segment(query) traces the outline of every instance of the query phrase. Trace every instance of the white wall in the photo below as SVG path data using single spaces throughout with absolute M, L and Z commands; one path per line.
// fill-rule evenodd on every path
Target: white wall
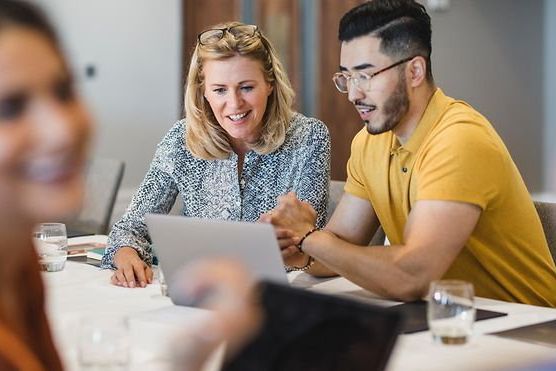
M 431 13 L 433 37 L 433 73 L 438 84 L 448 95 L 468 101 L 491 121 L 505 142 L 531 191 L 538 192 L 543 190 L 543 132 L 544 128 L 543 101 L 543 32 L 543 17 L 544 3 L 540 0 L 452 0 L 450 9 L 444 13 Z M 554 7 L 554 0 L 546 0 Z
M 556 195 L 556 1 L 552 0 L 545 0 L 544 19 L 544 99 L 544 118 L 545 122 L 544 131 L 544 144 L 545 148 L 544 155 L 544 162 L 545 176 L 544 181 L 545 187 L 545 191 Z M 553 202 L 556 202 L 556 197 L 554 197 Z
M 79 88 L 88 102 L 97 124 L 97 134 L 93 155 L 121 159 L 126 162 L 126 174 L 122 185 L 124 193 L 136 187 L 142 179 L 154 152 L 156 145 L 167 130 L 181 114 L 181 0 L 36 0 L 50 15 L 57 27 L 79 79 Z M 95 78 L 87 78 L 85 74 L 86 65 L 95 65 L 97 73 Z

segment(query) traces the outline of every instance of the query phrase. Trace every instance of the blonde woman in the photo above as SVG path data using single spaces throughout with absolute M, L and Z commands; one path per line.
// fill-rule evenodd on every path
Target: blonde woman
M 201 33 L 191 59 L 185 93 L 185 118 L 174 125 L 159 145 L 149 170 L 122 218 L 115 224 L 109 238 L 109 247 L 103 259 L 103 267 L 116 269 L 111 282 L 124 287 L 145 287 L 152 279 L 152 252 L 144 218 L 145 213 L 168 213 L 180 193 L 182 203 L 182 215 L 225 220 L 257 221 L 261 215 L 275 207 L 279 196 L 294 190 L 299 198 L 310 203 L 318 213 L 318 224 L 322 226 L 325 220 L 329 178 L 330 141 L 326 126 L 318 120 L 293 112 L 292 107 L 294 96 L 290 83 L 272 45 L 256 26 L 232 22 L 215 26 Z M 295 240 L 287 232 L 278 236 L 283 246 Z

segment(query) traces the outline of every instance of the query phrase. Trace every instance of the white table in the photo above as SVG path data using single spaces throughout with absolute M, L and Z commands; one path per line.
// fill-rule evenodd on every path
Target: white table
M 77 370 L 76 355 L 77 332 L 80 318 L 87 315 L 111 314 L 128 316 L 130 320 L 132 344 L 132 370 L 169 370 L 169 359 L 166 352 L 175 334 L 208 313 L 198 309 L 174 306 L 168 298 L 161 295 L 159 286 L 156 282 L 144 289 L 130 289 L 113 286 L 109 281 L 111 271 L 103 270 L 87 264 L 68 261 L 64 271 L 43 274 L 47 291 L 47 309 L 58 348 L 68 370 Z M 556 361 L 556 349 L 487 335 L 485 333 L 556 319 L 556 309 L 509 303 L 487 299 L 477 298 L 476 304 L 478 308 L 508 313 L 508 316 L 476 322 L 473 339 L 465 346 L 445 346 L 434 344 L 428 331 L 409 335 L 400 336 L 388 366 L 388 371 L 425 370 L 505 370 L 523 365 L 549 360 Z M 289 274 L 292 284 L 321 292 L 338 294 L 381 305 L 390 305 L 394 302 L 381 300 L 342 278 L 326 279 L 316 279 L 304 274 Z M 214 359 L 207 369 L 217 369 Z

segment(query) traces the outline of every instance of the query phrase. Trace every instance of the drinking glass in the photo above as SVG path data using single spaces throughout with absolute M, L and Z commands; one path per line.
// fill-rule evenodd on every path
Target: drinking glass
M 438 281 L 434 281 L 430 284 L 429 297 L 427 312 L 428 324 L 434 340 L 439 343 L 446 344 L 465 344 L 469 339 L 472 333 L 472 329 L 475 319 L 474 292 L 472 284 L 464 281 L 454 280 L 442 280 Z
M 34 241 L 39 258 L 40 270 L 52 272 L 63 270 L 67 257 L 67 237 L 65 224 L 61 223 L 40 223 L 35 229 L 33 233 Z
M 168 296 L 168 288 L 166 280 L 163 273 L 162 268 L 159 261 L 158 265 L 157 274 L 158 281 L 160 285 L 161 293 L 164 296 Z
M 82 370 L 127 370 L 129 365 L 130 351 L 129 326 L 127 317 L 101 315 L 99 316 L 87 316 L 81 319 L 79 332 L 78 351 L 78 359 Z

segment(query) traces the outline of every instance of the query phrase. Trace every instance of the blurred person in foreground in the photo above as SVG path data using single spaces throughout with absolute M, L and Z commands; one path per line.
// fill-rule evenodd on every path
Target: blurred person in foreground
M 44 309 L 44 295 L 37 257 L 31 238 L 34 223 L 62 219 L 74 214 L 80 208 L 83 191 L 83 179 L 82 174 L 90 131 L 89 117 L 75 91 L 71 73 L 63 56 L 54 31 L 40 12 L 22 1 L 2 0 L 0 4 L 0 283 L 0 370 L 60 370 L 62 366 L 54 347 Z
M 556 307 L 556 268 L 550 254 L 540 220 L 525 184 L 505 145 L 488 120 L 465 102 L 448 97 L 435 84 L 431 68 L 431 22 L 424 6 L 413 0 L 373 0 L 357 6 L 344 15 L 339 25 L 339 38 L 341 43 L 340 70 L 332 77 L 336 86 L 355 106 L 365 127 L 353 139 L 345 193 L 326 227 L 321 231 L 315 223 L 315 212 L 309 204 L 300 201 L 292 194 L 283 197 L 272 214 L 263 215 L 262 219 L 283 230 L 288 229 L 297 237 L 297 243 L 282 250 L 287 265 L 313 263 L 306 272 L 316 276 L 341 275 L 362 287 L 387 298 L 408 301 L 426 296 L 430 281 L 441 279 L 459 279 L 472 282 L 476 295 L 500 300 Z M 367 246 L 379 225 L 384 229 L 391 246 Z
M 282 65 L 271 43 L 256 26 L 235 22 L 231 22 L 213 26 L 200 34 L 191 59 L 185 92 L 185 118 L 174 125 L 158 146 L 149 170 L 122 218 L 115 224 L 109 236 L 108 249 L 102 261 L 102 267 L 116 269 L 111 283 L 126 287 L 144 287 L 152 281 L 152 257 L 151 242 L 144 219 L 146 213 L 169 213 L 179 193 L 182 201 L 181 215 L 201 218 L 255 222 L 263 214 L 276 206 L 278 197 L 292 191 L 301 199 L 309 203 L 317 212 L 317 225 L 321 226 L 325 223 L 329 178 L 330 139 L 326 126 L 320 121 L 294 112 L 292 107 L 294 94 Z M 293 244 L 290 234 L 277 230 L 282 245 Z M 183 239 L 184 249 L 189 241 Z
M 259 296 L 254 278 L 241 263 L 229 259 L 215 258 L 213 259 L 200 259 L 184 266 L 177 275 L 175 279 L 183 302 L 187 302 L 189 306 L 204 308 L 213 311 L 209 315 L 180 330 L 176 339 L 173 351 L 173 365 L 175 370 L 201 370 L 216 350 L 225 343 L 225 358 L 222 363 L 226 364 L 232 358 L 261 331 L 264 321 L 264 314 L 259 302 Z
M 31 240 L 34 225 L 39 222 L 71 217 L 77 213 L 81 204 L 83 192 L 83 171 L 91 129 L 89 117 L 74 88 L 72 76 L 53 29 L 42 13 L 32 5 L 20 0 L 0 0 L 0 346 L 0 370 L 55 371 L 62 369 L 62 364 L 55 348 L 45 312 L 44 291 L 36 253 Z M 191 357 L 183 357 L 180 369 L 197 370 L 196 365 L 213 350 L 213 345 L 227 340 L 231 349 L 242 344 L 258 325 L 257 308 L 247 299 L 251 281 L 243 269 L 232 262 L 217 261 L 209 267 L 212 276 L 208 280 L 194 269 L 188 276 L 188 285 L 193 289 L 210 286 L 214 293 L 210 302 L 201 303 L 215 314 L 205 323 L 215 329 L 213 338 L 208 342 L 197 340 L 183 346 L 182 352 L 190 351 Z M 203 333 L 200 328 L 195 338 L 201 339 Z M 186 293 L 193 297 L 196 293 Z

